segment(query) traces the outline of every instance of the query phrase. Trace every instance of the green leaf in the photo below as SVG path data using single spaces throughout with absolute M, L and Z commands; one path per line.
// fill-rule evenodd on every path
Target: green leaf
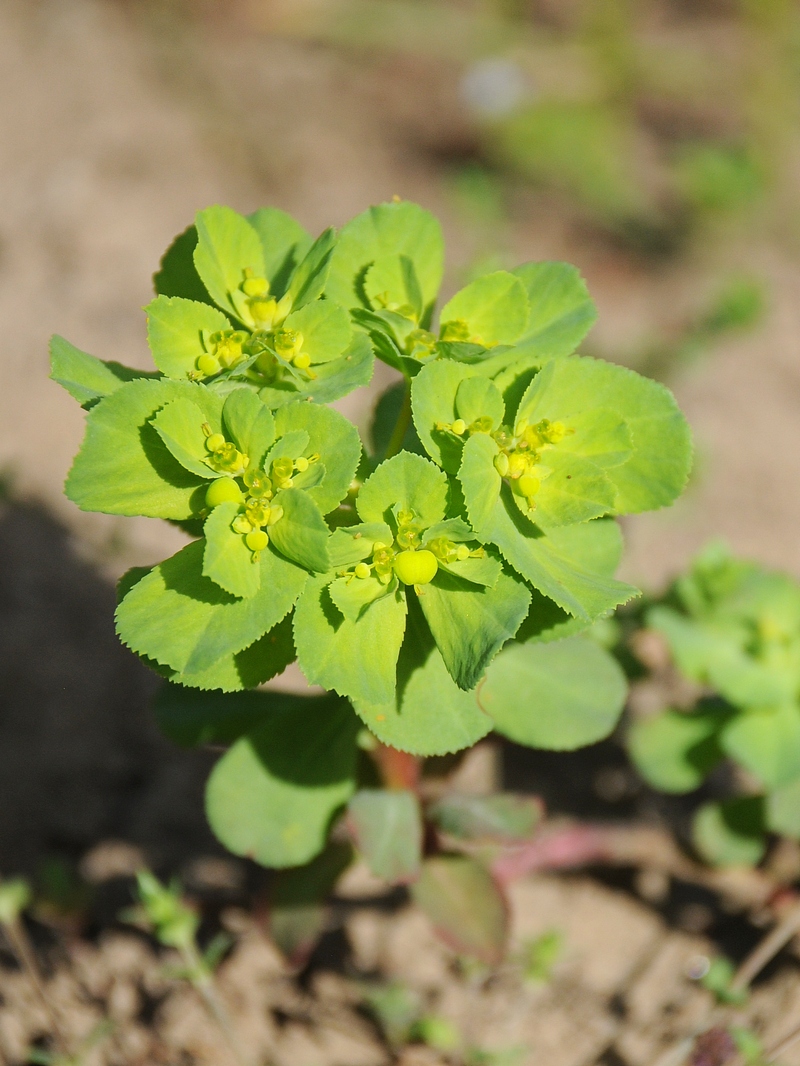
M 247 692 L 223 693 L 218 691 L 200 692 L 174 684 L 163 684 L 154 701 L 153 708 L 159 728 L 168 739 L 183 747 L 195 747 L 208 744 L 228 745 L 255 727 L 270 715 L 294 707 L 305 708 L 308 698 L 280 692 Z
M 160 269 L 153 277 L 154 289 L 157 294 L 170 297 L 177 297 L 211 304 L 210 297 L 197 272 L 193 256 L 198 240 L 197 227 L 193 224 L 175 238 L 161 260 Z
M 795 780 L 778 789 L 770 790 L 765 799 L 765 817 L 766 827 L 773 832 L 795 839 L 800 839 L 800 780 Z
M 554 451 L 544 453 L 541 468 L 541 486 L 535 497 L 535 510 L 529 510 L 526 499 L 515 494 L 513 499 L 518 509 L 544 529 L 585 522 L 605 515 L 613 509 L 616 494 L 614 486 L 608 476 L 592 462 L 566 452 Z
M 541 802 L 533 797 L 503 793 L 486 796 L 477 796 L 453 793 L 445 796 L 430 807 L 428 813 L 440 830 L 451 836 L 461 839 L 504 843 L 524 840 L 530 836 L 542 817 L 543 811 Z
M 610 475 L 617 489 L 616 513 L 632 513 L 666 506 L 676 498 L 686 485 L 692 461 L 692 446 L 689 428 L 672 395 L 664 386 L 623 367 L 584 357 L 571 357 L 552 361 L 536 376 L 521 401 L 517 415 L 535 423 L 544 418 L 562 423 L 578 432 L 585 415 L 597 409 L 612 411 L 626 423 L 630 433 L 633 452 L 626 462 L 616 465 Z
M 88 414 L 86 437 L 69 473 L 65 489 L 69 498 L 83 509 L 128 515 L 141 515 L 179 520 L 190 518 L 201 508 L 206 487 L 200 478 L 183 468 L 166 447 L 151 421 L 158 411 L 171 401 L 185 398 L 198 405 L 209 422 L 219 421 L 222 401 L 206 388 L 186 382 L 139 380 L 130 382 L 98 403 Z
M 350 345 L 352 338 L 352 329 L 348 312 L 338 305 L 328 300 L 318 300 L 306 305 L 289 315 L 284 324 L 284 328 L 300 331 L 303 336 L 302 352 L 309 354 L 312 365 L 324 364 L 340 357 Z
M 438 933 L 452 949 L 460 954 L 474 957 L 491 966 L 498 966 L 503 959 L 508 933 L 508 908 L 502 893 L 486 868 L 474 859 L 465 856 L 441 855 L 425 860 L 420 877 L 411 890 L 413 900 L 428 916 Z
M 499 344 L 513 344 L 525 331 L 529 315 L 529 307 L 524 285 L 517 277 L 504 271 L 498 271 L 478 278 L 453 296 L 441 310 L 440 319 L 443 330 L 449 322 L 460 321 L 467 323 L 472 342 L 488 346 Z
M 371 207 L 342 228 L 332 259 L 326 290 L 326 296 L 345 307 L 368 306 L 362 287 L 367 269 L 379 259 L 405 255 L 413 263 L 427 313 L 435 300 L 442 279 L 444 251 L 440 224 L 435 217 L 415 204 L 407 202 L 392 202 Z
M 387 703 L 394 698 L 397 660 L 405 629 L 406 613 L 406 596 L 397 590 L 376 600 L 356 623 L 345 619 L 330 597 L 329 587 L 330 577 L 321 576 L 310 580 L 297 605 L 294 622 L 295 642 L 300 666 L 309 682 L 338 692 L 353 699 L 371 703 Z
M 514 569 L 567 612 L 583 619 L 595 619 L 608 610 L 638 594 L 636 588 L 617 581 L 605 574 L 591 570 L 575 551 L 576 545 L 572 536 L 561 537 L 555 529 L 546 534 L 520 513 L 507 487 L 501 488 L 502 480 L 494 467 L 493 460 L 498 451 L 496 443 L 485 434 L 476 434 L 466 443 L 459 477 L 464 493 L 468 515 L 473 528 L 482 540 L 494 543 Z
M 497 429 L 504 422 L 505 406 L 501 395 L 493 383 L 483 376 L 469 377 L 462 381 L 457 390 L 455 400 L 455 407 L 459 417 L 466 422 L 468 426 L 479 418 L 488 417 L 492 419 L 492 428 Z
M 579 271 L 569 264 L 558 262 L 526 263 L 512 271 L 519 277 L 526 289 L 530 311 L 524 334 L 516 343 L 524 356 L 535 355 L 550 358 L 568 355 L 574 351 L 597 319 L 597 311 Z
M 237 741 L 221 758 L 210 775 L 206 792 L 206 810 L 211 828 L 225 846 L 235 854 L 248 857 L 264 865 L 281 868 L 306 863 L 322 850 L 333 814 L 350 798 L 355 786 L 357 719 L 344 701 L 327 698 L 305 700 L 304 705 L 275 710 L 263 724 Z
M 310 956 L 316 943 L 325 931 L 328 915 L 326 901 L 336 882 L 353 858 L 352 849 L 349 843 L 330 842 L 314 860 L 302 866 L 279 871 L 270 878 L 268 929 L 270 936 L 294 970 L 298 972 Z
M 428 629 L 419 607 L 412 598 L 410 602 L 408 632 L 397 663 L 397 691 L 391 698 L 382 702 L 355 699 L 354 707 L 369 729 L 383 742 L 401 750 L 420 755 L 443 755 L 469 747 L 491 731 L 492 721 L 478 706 L 474 693 L 466 693 L 457 687 L 450 675 Z
M 274 525 L 269 528 L 269 534 L 274 547 L 287 558 L 313 572 L 324 573 L 330 569 L 330 557 L 327 548 L 330 532 L 317 505 L 308 493 L 300 489 L 291 488 L 279 492 L 274 502 L 284 509 L 283 517 Z
M 338 411 L 307 402 L 288 405 L 277 410 L 275 415 L 277 435 L 282 436 L 290 431 L 303 430 L 309 434 L 309 444 L 304 454 L 318 454 L 325 468 L 325 478 L 320 484 L 306 490 L 324 514 L 330 513 L 344 499 L 357 470 L 361 455 L 361 442 L 356 428 Z
M 224 693 L 235 693 L 245 689 L 252 689 L 280 675 L 296 657 L 292 635 L 291 616 L 287 617 L 246 648 L 238 652 L 225 654 L 208 667 L 191 672 L 182 672 L 160 665 L 153 660 L 145 659 L 147 665 L 169 681 L 198 690 L 218 690 Z
M 236 389 L 227 395 L 223 409 L 223 421 L 230 438 L 244 455 L 249 456 L 251 467 L 260 467 L 268 451 L 275 440 L 276 434 L 275 420 L 271 411 L 255 392 L 245 387 Z
M 202 478 L 215 479 L 220 476 L 218 471 L 214 471 L 205 460 L 211 457 L 206 444 L 207 438 L 202 428 L 206 420 L 204 413 L 192 399 L 182 397 L 166 404 L 151 422 L 172 455 L 185 469 Z M 221 414 L 221 410 L 216 415 L 214 429 L 219 421 Z
M 695 814 L 692 826 L 692 843 L 704 860 L 716 866 L 753 866 L 759 863 L 766 849 L 766 840 L 764 834 L 764 801 L 762 796 L 745 796 L 719 803 L 715 802 L 705 803 Z
M 177 297 L 159 296 L 146 307 L 148 342 L 156 366 L 168 377 L 184 380 L 197 369 L 197 360 L 207 352 L 203 337 L 204 330 L 210 333 L 231 329 L 231 324 L 227 317 L 209 304 Z
M 424 299 L 413 262 L 407 255 L 389 255 L 377 259 L 368 269 L 363 284 L 363 291 L 373 309 L 381 313 L 386 309 L 387 318 L 401 328 L 393 330 L 402 345 L 405 335 L 419 323 L 425 312 Z
M 51 369 L 49 377 L 60 385 L 85 408 L 93 406 L 97 401 L 121 388 L 126 382 L 142 378 L 153 378 L 159 375 L 129 368 L 115 362 L 106 362 L 80 350 L 58 335 L 53 335 L 50 340 Z
M 336 242 L 336 235 L 334 229 L 328 228 L 316 239 L 292 275 L 286 293 L 291 299 L 291 307 L 296 310 L 317 299 L 323 292 L 327 279 L 331 258 Z
M 196 219 L 198 243 L 194 251 L 194 262 L 198 273 L 214 302 L 223 310 L 252 328 L 253 322 L 241 286 L 248 268 L 257 276 L 264 276 L 265 268 L 263 251 L 259 235 L 249 222 L 230 208 L 217 205 L 198 212 Z
M 248 599 L 235 599 L 202 574 L 204 543 L 196 540 L 156 567 L 129 591 L 117 609 L 117 630 L 122 641 L 135 652 L 183 674 L 200 674 L 224 656 L 236 654 L 249 646 L 274 626 L 289 612 L 305 583 L 308 574 L 268 549 L 261 553 L 259 563 L 261 574 L 259 593 Z
M 264 276 L 270 281 L 270 293 L 278 299 L 284 294 L 290 277 L 298 264 L 305 256 L 313 241 L 305 229 L 288 214 L 278 209 L 269 207 L 260 209 L 248 216 L 247 220 L 257 232 L 261 241 L 264 259 Z
M 347 621 L 356 622 L 362 616 L 369 606 L 381 597 L 396 591 L 397 581 L 386 585 L 372 575 L 364 579 L 357 578 L 352 576 L 338 578 L 329 585 L 330 596 L 333 602 Z
M 424 528 L 444 519 L 447 500 L 447 480 L 445 475 L 427 459 L 410 453 L 402 452 L 382 463 L 361 487 L 356 502 L 357 511 L 365 522 L 394 522 L 394 510 L 413 511 Z
M 392 539 L 392 531 L 388 525 L 378 522 L 337 528 L 332 534 L 329 543 L 329 550 L 331 557 L 331 568 L 335 570 L 346 569 L 372 555 L 376 540 L 388 545 Z
M 368 338 L 357 331 L 353 336 L 352 342 L 341 358 L 316 367 L 314 371 L 315 377 L 305 382 L 282 382 L 278 385 L 262 388 L 259 394 L 270 407 L 275 409 L 301 398 L 321 404 L 331 403 L 347 395 L 355 389 L 370 384 L 374 369 L 374 356 Z
M 619 719 L 627 694 L 625 675 L 610 654 L 586 637 L 571 637 L 557 643 L 543 644 L 512 644 L 502 652 L 490 667 L 480 693 L 480 704 L 494 721 L 497 731 L 520 744 L 550 750 L 572 750 L 595 742 L 609 735 Z
M 724 727 L 720 736 L 720 745 L 725 753 L 747 769 L 768 789 L 779 788 L 800 777 L 800 707 L 795 703 L 787 703 L 775 707 L 750 709 L 734 716 Z
M 721 709 L 688 713 L 669 709 L 657 715 L 635 721 L 628 734 L 627 743 L 629 754 L 638 771 L 651 786 L 661 791 L 671 793 L 686 793 L 698 788 L 708 774 L 723 758 L 718 739 L 719 731 L 728 717 Z
M 203 559 L 203 574 L 233 596 L 246 598 L 254 596 L 260 588 L 261 570 L 254 558 L 253 553 L 246 545 L 244 536 L 233 530 L 232 523 L 240 511 L 240 505 L 234 502 L 227 502 L 219 505 L 213 509 L 204 526 L 205 547 Z
M 499 575 L 495 589 L 479 588 L 440 570 L 432 581 L 419 591 L 418 598 L 429 627 L 452 678 L 461 689 L 470 690 L 476 686 L 491 661 L 506 641 L 513 637 L 529 609 L 531 598 L 530 592 L 521 581 L 504 573 Z
M 439 360 L 422 368 L 413 381 L 411 388 L 413 420 L 420 440 L 430 456 L 449 473 L 457 473 L 461 462 L 465 440 L 446 429 L 436 428 L 441 425 L 451 425 L 459 416 L 456 405 L 456 396 L 461 384 L 480 375 L 477 368 L 448 360 Z
M 418 876 L 422 857 L 422 818 L 418 799 L 412 791 L 365 789 L 357 792 L 351 799 L 348 806 L 348 823 L 356 845 L 373 874 L 391 884 L 408 884 Z

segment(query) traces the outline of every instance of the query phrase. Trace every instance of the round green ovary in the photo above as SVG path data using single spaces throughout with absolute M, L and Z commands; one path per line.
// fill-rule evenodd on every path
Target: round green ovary
M 394 569 L 399 580 L 406 585 L 420 585 L 429 583 L 435 575 L 438 569 L 438 561 L 432 552 L 423 549 L 417 551 L 409 550 L 399 553 L 394 560 Z
M 247 534 L 245 538 L 246 544 L 249 549 L 254 552 L 258 552 L 262 551 L 267 547 L 269 540 L 267 533 L 259 529 Z
M 241 490 L 235 481 L 229 478 L 221 478 L 212 482 L 207 491 L 205 499 L 206 504 L 209 508 L 213 508 L 225 502 L 233 502 L 240 503 L 244 501 L 244 496 Z

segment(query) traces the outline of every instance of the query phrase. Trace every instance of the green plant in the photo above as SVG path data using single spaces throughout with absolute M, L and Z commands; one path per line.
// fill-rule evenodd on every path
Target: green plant
M 628 736 L 629 753 L 641 774 L 654 788 L 675 793 L 694 791 L 726 757 L 746 772 L 757 786 L 723 801 L 703 803 L 695 815 L 693 833 L 695 847 L 706 860 L 720 864 L 757 863 L 765 852 L 767 831 L 800 839 L 800 587 L 794 579 L 732 556 L 724 546 L 715 542 L 696 558 L 690 570 L 676 581 L 663 600 L 646 611 L 646 624 L 665 636 L 678 671 L 716 694 L 702 697 L 690 710 L 669 709 L 633 724 Z
M 373 208 L 315 241 L 283 212 L 266 208 L 246 218 L 225 207 L 210 207 L 171 245 L 155 278 L 157 297 L 148 307 L 148 336 L 157 372 L 140 372 L 105 363 L 54 337 L 52 373 L 88 411 L 86 437 L 67 479 L 66 494 L 83 509 L 165 518 L 194 538 L 178 554 L 149 570 L 132 570 L 121 580 L 116 622 L 121 640 L 168 680 L 156 707 L 162 729 L 180 743 L 229 745 L 207 782 L 207 813 L 215 833 L 233 852 L 288 871 L 276 880 L 274 916 L 289 950 L 308 943 L 308 923 L 320 927 L 319 903 L 350 855 L 341 842 L 326 847 L 339 811 L 373 871 L 390 882 L 413 883 L 413 893 L 456 947 L 492 963 L 500 957 L 506 926 L 505 902 L 478 851 L 528 834 L 538 814 L 534 801 L 510 797 L 422 799 L 421 759 L 465 750 L 494 730 L 524 745 L 565 750 L 594 742 L 613 729 L 625 701 L 625 678 L 609 653 L 585 633 L 638 590 L 613 578 L 622 545 L 615 515 L 666 506 L 679 494 L 688 476 L 691 448 L 687 426 L 668 389 L 621 367 L 572 354 L 596 318 L 579 273 L 564 263 L 532 263 L 479 277 L 435 312 L 444 250 L 437 220 L 413 203 L 395 202 Z M 379 399 L 367 455 L 354 425 L 326 404 L 369 382 L 375 355 L 397 371 L 399 381 Z M 296 659 L 308 679 L 329 691 L 314 698 L 253 690 Z M 438 829 L 439 846 L 423 859 L 423 822 Z

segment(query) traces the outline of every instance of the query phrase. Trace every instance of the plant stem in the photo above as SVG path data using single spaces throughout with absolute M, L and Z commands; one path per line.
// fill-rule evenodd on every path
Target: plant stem
M 56 1045 L 62 1054 L 68 1054 L 68 1041 L 60 1022 L 52 1005 L 47 996 L 43 980 L 30 939 L 20 919 L 16 918 L 3 924 L 6 936 L 18 961 L 29 979 L 48 1019 Z
M 223 1036 L 228 1047 L 239 1066 L 248 1066 L 248 1061 L 241 1048 L 228 1014 L 217 992 L 212 974 L 208 970 L 195 944 L 191 943 L 180 949 L 185 963 L 191 974 L 191 983 L 200 997 L 209 1014 L 215 1022 Z
M 390 458 L 398 453 L 402 448 L 403 442 L 411 420 L 411 409 L 410 380 L 405 377 L 404 388 L 404 395 L 402 404 L 390 439 L 387 448 L 385 459 Z
M 800 930 L 800 904 L 796 904 L 776 926 L 773 930 L 762 939 L 740 965 L 731 983 L 731 987 L 737 990 L 745 990 L 757 975 Z
M 414 792 L 418 786 L 422 765 L 421 757 L 404 752 L 379 742 L 372 754 L 374 760 L 378 765 L 386 787 L 391 790 L 397 790 L 408 789 Z

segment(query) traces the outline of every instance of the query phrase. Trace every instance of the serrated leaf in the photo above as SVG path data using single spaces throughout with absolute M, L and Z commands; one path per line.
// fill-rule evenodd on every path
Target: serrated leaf
M 176 671 L 145 658 L 147 665 L 173 683 L 190 687 L 194 690 L 218 690 L 228 694 L 254 688 L 280 675 L 296 659 L 290 616 L 288 616 L 253 643 L 239 652 L 226 654 L 217 659 L 211 666 L 191 672 Z
M 317 299 L 325 289 L 331 258 L 336 242 L 336 235 L 334 229 L 328 228 L 316 239 L 290 278 L 286 294 L 291 298 L 291 307 L 296 310 Z
M 638 594 L 638 590 L 601 573 L 590 571 L 580 557 L 573 556 L 574 544 L 555 535 L 558 531 L 553 529 L 547 535 L 520 513 L 507 487 L 501 488 L 502 481 L 492 462 L 498 450 L 494 441 L 485 434 L 476 434 L 466 443 L 459 475 L 471 524 L 483 541 L 494 543 L 514 569 L 567 612 L 579 618 L 592 619 Z
M 237 741 L 217 763 L 209 778 L 206 793 L 206 812 L 213 831 L 230 851 L 268 866 L 283 868 L 307 862 L 322 850 L 333 813 L 348 800 L 355 787 L 357 719 L 345 702 L 327 698 L 275 711 L 262 725 Z
M 629 754 L 637 770 L 652 787 L 667 793 L 686 793 L 698 788 L 708 774 L 723 758 L 717 735 L 728 717 L 721 709 L 688 713 L 669 709 L 657 715 L 635 721 L 628 734 L 627 745 Z
M 372 207 L 342 227 L 331 262 L 326 291 L 328 297 L 345 307 L 368 306 L 362 287 L 367 269 L 377 260 L 393 256 L 406 256 L 413 262 L 427 314 L 435 299 L 442 279 L 444 251 L 440 224 L 435 217 L 415 204 L 407 202 L 391 202 Z
M 246 299 L 240 287 L 244 279 L 246 269 L 251 269 L 257 277 L 263 276 L 265 270 L 264 257 L 260 238 L 253 226 L 243 217 L 228 207 L 217 205 L 198 212 L 196 219 L 198 242 L 193 254 L 194 261 L 198 274 L 213 300 L 222 310 L 252 327 L 253 319 L 247 307 Z
M 249 456 L 251 467 L 257 467 L 261 465 L 276 436 L 275 420 L 271 411 L 253 390 L 245 387 L 236 389 L 227 395 L 223 409 L 223 421 L 230 438 L 244 455 Z
M 473 367 L 448 360 L 440 360 L 425 366 L 413 380 L 411 390 L 413 419 L 419 438 L 429 455 L 441 466 L 450 473 L 457 473 L 460 466 L 465 440 L 448 430 L 436 428 L 441 425 L 451 425 L 459 416 L 456 406 L 456 394 L 462 382 L 479 376 L 479 371 Z
M 381 703 L 355 699 L 354 707 L 367 726 L 381 741 L 400 750 L 419 755 L 443 755 L 469 747 L 491 731 L 493 721 L 479 708 L 474 694 L 460 690 L 450 676 L 430 633 L 417 603 L 411 601 L 409 614 L 408 633 L 397 662 L 397 689 L 392 698 Z
M 197 227 L 193 224 L 175 238 L 161 259 L 159 271 L 153 275 L 154 290 L 157 294 L 169 297 L 176 297 L 211 304 L 211 299 L 196 270 L 193 256 L 198 240 Z
M 800 780 L 795 780 L 778 789 L 770 790 L 765 799 L 765 819 L 766 827 L 773 832 L 795 839 L 800 839 Z
M 220 476 L 218 471 L 214 471 L 205 460 L 211 457 L 206 444 L 207 438 L 202 428 L 206 418 L 203 412 L 194 401 L 187 398 L 178 398 L 166 404 L 158 413 L 152 421 L 153 426 L 172 455 L 185 469 L 202 478 L 215 479 Z
M 768 789 L 779 788 L 800 777 L 800 708 L 793 702 L 769 708 L 753 708 L 735 715 L 724 727 L 720 735 L 720 745 L 725 753 L 747 769 Z
M 338 578 L 329 585 L 330 597 L 345 619 L 352 622 L 356 622 L 371 604 L 381 597 L 395 591 L 398 582 L 384 584 L 372 575 L 363 580 L 352 576 Z
M 486 868 L 476 860 L 465 856 L 444 855 L 426 859 L 423 865 L 421 875 L 411 890 L 413 900 L 426 913 L 440 937 L 458 954 L 472 956 L 491 966 L 499 965 L 503 958 L 508 934 L 508 908 L 500 889 Z
M 363 283 L 363 291 L 373 309 L 380 313 L 388 309 L 387 317 L 389 321 L 400 319 L 401 329 L 393 331 L 402 344 L 406 333 L 415 327 L 424 314 L 425 302 L 413 262 L 408 256 L 396 254 L 380 257 L 368 268 Z M 393 309 L 398 309 L 399 314 L 392 314 Z
M 260 588 L 261 570 L 254 558 L 253 553 L 246 545 L 244 536 L 232 530 L 232 522 L 240 512 L 240 505 L 234 502 L 226 502 L 215 507 L 204 524 L 205 546 L 203 560 L 203 574 L 233 596 L 248 598 L 254 596 Z
M 130 590 L 117 609 L 117 630 L 122 641 L 135 652 L 182 673 L 195 674 L 208 669 L 225 655 L 232 655 L 246 648 L 274 626 L 289 612 L 308 578 L 306 572 L 268 549 L 260 554 L 261 583 L 259 593 L 248 599 L 235 599 L 202 574 L 204 543 L 196 540 L 156 567 Z
M 278 299 L 285 293 L 288 281 L 299 262 L 304 258 L 313 241 L 305 229 L 288 214 L 278 209 L 270 207 L 260 209 L 248 216 L 247 220 L 256 231 L 261 241 L 264 259 L 264 276 L 270 281 L 270 293 Z
M 498 558 L 487 552 L 482 556 L 447 562 L 439 562 L 440 570 L 464 581 L 490 589 L 494 589 L 502 572 L 502 563 Z
M 516 276 L 504 271 L 498 271 L 478 278 L 454 295 L 441 310 L 440 319 L 443 329 L 452 321 L 466 322 L 471 335 L 470 340 L 474 343 L 490 346 L 498 344 L 513 344 L 524 332 L 529 316 L 529 307 L 524 285 Z
M 408 884 L 418 876 L 422 855 L 422 818 L 418 799 L 413 792 L 406 790 L 393 790 L 361 789 L 351 798 L 348 807 L 348 823 L 356 845 L 373 874 L 391 884 Z
M 309 354 L 312 365 L 324 364 L 340 357 L 350 344 L 352 339 L 352 329 L 348 312 L 338 305 L 328 300 L 316 300 L 291 313 L 284 323 L 284 328 L 299 331 L 303 336 L 302 352 Z
M 209 422 L 219 421 L 222 401 L 211 392 L 198 385 L 161 379 L 132 381 L 99 402 L 88 414 L 86 436 L 68 476 L 65 488 L 68 497 L 81 508 L 115 514 L 140 515 L 180 520 L 192 517 L 202 505 L 206 485 L 199 477 L 183 468 L 166 447 L 151 422 L 156 413 L 169 402 L 183 398 L 198 405 Z
M 356 428 L 339 412 L 316 404 L 296 403 L 279 408 L 275 415 L 277 434 L 281 436 L 291 431 L 303 430 L 308 433 L 309 440 L 308 447 L 304 454 L 318 454 L 325 469 L 325 478 L 321 483 L 306 490 L 324 514 L 330 513 L 344 499 L 357 470 L 361 455 L 361 442 Z
M 160 296 L 146 306 L 148 341 L 155 365 L 168 377 L 184 380 L 197 369 L 197 360 L 207 353 L 203 338 L 204 330 L 210 333 L 231 329 L 231 323 L 223 313 L 208 304 L 177 297 Z
M 526 263 L 512 271 L 522 281 L 527 293 L 530 310 L 524 333 L 516 343 L 525 355 L 538 355 L 548 358 L 569 355 L 574 351 L 597 319 L 597 311 L 579 271 L 570 264 L 558 262 Z
M 505 407 L 502 397 L 492 381 L 482 376 L 469 377 L 462 381 L 457 390 L 455 400 L 455 407 L 459 417 L 469 425 L 479 418 L 488 417 L 492 419 L 492 428 L 497 430 L 504 421 Z
M 692 461 L 692 447 L 689 428 L 672 395 L 664 386 L 623 367 L 584 357 L 570 357 L 551 361 L 534 379 L 521 401 L 517 415 L 535 423 L 544 418 L 563 423 L 577 432 L 586 413 L 598 409 L 612 411 L 626 423 L 630 432 L 633 451 L 629 458 L 609 472 L 617 490 L 615 509 L 620 514 L 659 508 L 671 504 L 685 487 Z
M 331 558 L 331 568 L 335 570 L 346 569 L 372 555 L 376 540 L 388 545 L 392 539 L 392 532 L 388 524 L 376 523 L 359 524 L 334 530 L 329 541 L 329 550 Z
M 444 474 L 425 458 L 409 453 L 402 452 L 380 464 L 372 475 L 362 485 L 356 501 L 356 508 L 361 518 L 366 522 L 394 522 L 394 508 L 414 512 L 424 528 L 444 519 L 447 500 L 447 480 Z
M 704 860 L 716 866 L 752 866 L 758 864 L 767 848 L 764 833 L 764 799 L 759 796 L 745 796 L 719 803 L 715 802 L 705 803 L 695 814 L 692 826 L 692 843 Z
M 297 605 L 294 622 L 295 643 L 300 666 L 309 682 L 334 690 L 353 699 L 373 703 L 389 702 L 394 698 L 397 660 L 405 629 L 406 613 L 406 596 L 398 590 L 380 598 L 355 622 L 345 619 L 331 599 L 328 587 L 331 578 L 324 576 L 310 579 Z
M 299 709 L 307 705 L 307 698 L 277 691 L 224 693 L 218 691 L 200 692 L 179 685 L 166 683 L 162 686 L 153 702 L 153 710 L 160 729 L 167 738 L 183 747 L 193 747 L 209 744 L 229 744 L 251 730 L 272 714 L 295 706 Z
M 300 398 L 322 404 L 331 403 L 347 395 L 355 389 L 370 384 L 374 369 L 374 356 L 368 338 L 356 331 L 349 347 L 341 357 L 314 369 L 314 378 L 303 382 L 282 382 L 277 385 L 262 388 L 259 394 L 271 408 L 277 409 Z
M 519 510 L 545 530 L 558 526 L 577 524 L 608 514 L 613 508 L 616 494 L 614 485 L 607 475 L 595 464 L 581 457 L 564 452 L 555 451 L 545 453 L 541 469 L 541 486 L 535 496 L 535 508 L 530 511 L 524 498 L 514 494 L 513 500 Z
M 491 661 L 506 641 L 513 637 L 528 611 L 530 603 L 530 592 L 521 581 L 505 573 L 499 575 L 495 589 L 479 588 L 440 570 L 432 582 L 419 590 L 418 599 L 433 636 L 449 672 L 459 688 L 469 691 L 475 687 Z
M 498 732 L 522 745 L 550 750 L 573 750 L 604 738 L 613 730 L 623 709 L 627 693 L 626 677 L 614 659 L 593 641 L 580 636 L 549 644 L 513 644 L 503 650 L 490 667 L 479 695 L 481 706 L 492 718 Z
M 97 401 L 121 388 L 126 382 L 142 378 L 156 378 L 157 374 L 132 369 L 115 362 L 106 362 L 80 350 L 58 335 L 52 335 L 49 346 L 51 361 L 50 378 L 59 384 L 86 409 L 93 406 Z
M 269 528 L 269 534 L 274 547 L 287 558 L 313 572 L 324 573 L 330 569 L 330 557 L 328 551 L 329 530 L 317 505 L 308 493 L 300 489 L 291 488 L 278 493 L 274 502 L 284 510 L 283 517 L 274 525 Z
M 530 836 L 542 817 L 543 811 L 541 802 L 534 797 L 503 793 L 485 796 L 451 793 L 438 800 L 429 808 L 428 813 L 439 829 L 450 836 L 461 839 L 500 842 L 509 842 L 522 840 Z

